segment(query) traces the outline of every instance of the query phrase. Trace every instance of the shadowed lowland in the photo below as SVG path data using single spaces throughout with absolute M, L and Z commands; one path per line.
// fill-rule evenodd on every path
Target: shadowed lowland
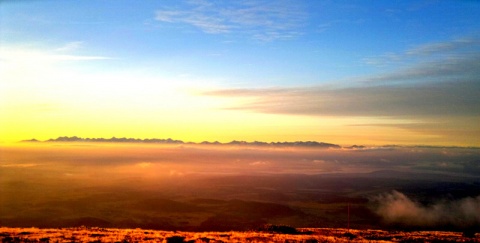
M 480 179 L 478 175 L 480 150 L 473 148 L 413 147 L 373 147 L 323 148 L 304 146 L 282 146 L 177 144 L 97 143 L 89 142 L 57 143 L 31 143 L 1 148 L 0 173 L 0 225 L 11 227 L 93 227 L 138 228 L 164 230 L 209 231 L 254 230 L 266 224 L 287 225 L 298 228 L 337 227 L 363 229 L 431 230 L 475 231 L 480 226 Z

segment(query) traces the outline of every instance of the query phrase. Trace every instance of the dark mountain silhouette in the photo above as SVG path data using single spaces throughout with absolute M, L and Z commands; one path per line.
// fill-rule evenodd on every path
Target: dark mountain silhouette
M 75 136 L 70 137 L 62 136 L 55 139 L 50 139 L 43 141 L 44 142 L 93 142 L 116 143 L 146 143 L 169 144 L 191 144 L 214 145 L 238 145 L 271 146 L 284 146 L 289 147 L 293 146 L 310 147 L 333 148 L 341 148 L 341 146 L 335 144 L 313 141 L 306 141 L 284 142 L 269 142 L 255 141 L 251 142 L 234 140 L 230 142 L 226 143 L 221 143 L 217 141 L 212 142 L 206 141 L 199 143 L 189 142 L 185 142 L 181 140 L 175 140 L 170 138 L 164 139 L 160 139 L 154 138 L 150 139 L 128 138 L 123 137 L 121 138 L 114 137 L 110 138 L 83 138 Z M 31 139 L 29 140 L 23 140 L 20 142 L 42 142 L 36 139 Z
M 28 140 L 23 140 L 19 142 L 41 142 L 39 140 L 35 139 L 30 139 Z

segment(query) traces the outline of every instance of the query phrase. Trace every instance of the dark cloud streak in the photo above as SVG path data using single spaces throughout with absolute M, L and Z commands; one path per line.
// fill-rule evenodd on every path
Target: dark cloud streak
M 310 88 L 280 89 L 233 89 L 210 91 L 203 94 L 214 96 L 243 97 L 252 97 L 255 99 L 250 103 L 241 107 L 231 107 L 227 109 L 234 109 L 251 110 L 264 113 L 328 116 L 374 116 L 397 117 L 422 117 L 459 115 L 466 116 L 480 116 L 480 82 L 476 80 L 467 80 L 454 82 L 428 83 L 420 85 L 400 86 L 391 85 L 367 87 L 355 87 L 336 89 Z

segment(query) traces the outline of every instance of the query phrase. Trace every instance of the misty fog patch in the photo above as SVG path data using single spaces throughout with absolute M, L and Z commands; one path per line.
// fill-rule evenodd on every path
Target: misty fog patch
M 475 197 L 467 197 L 455 200 L 441 200 L 425 205 L 413 199 L 398 191 L 392 191 L 391 193 L 387 193 L 376 196 L 373 200 L 377 203 L 376 213 L 382 217 L 384 221 L 390 224 L 402 225 L 408 227 L 453 227 L 458 229 L 475 228 L 479 229 L 480 223 L 480 195 Z

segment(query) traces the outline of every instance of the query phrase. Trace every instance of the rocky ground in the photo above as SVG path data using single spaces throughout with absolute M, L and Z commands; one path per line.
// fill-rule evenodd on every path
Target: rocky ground
M 85 227 L 71 228 L 46 229 L 32 228 L 12 228 L 0 227 L 0 239 L 3 242 L 164 242 L 168 243 L 183 242 L 295 242 L 414 242 L 480 242 L 480 234 L 478 233 L 467 237 L 463 234 L 459 232 L 425 231 L 414 231 L 410 232 L 396 231 L 370 230 L 355 230 L 323 228 L 309 228 L 299 229 L 295 234 L 286 234 L 271 232 L 259 232 L 255 231 L 243 232 L 197 232 L 165 231 L 137 229 L 90 228 Z

